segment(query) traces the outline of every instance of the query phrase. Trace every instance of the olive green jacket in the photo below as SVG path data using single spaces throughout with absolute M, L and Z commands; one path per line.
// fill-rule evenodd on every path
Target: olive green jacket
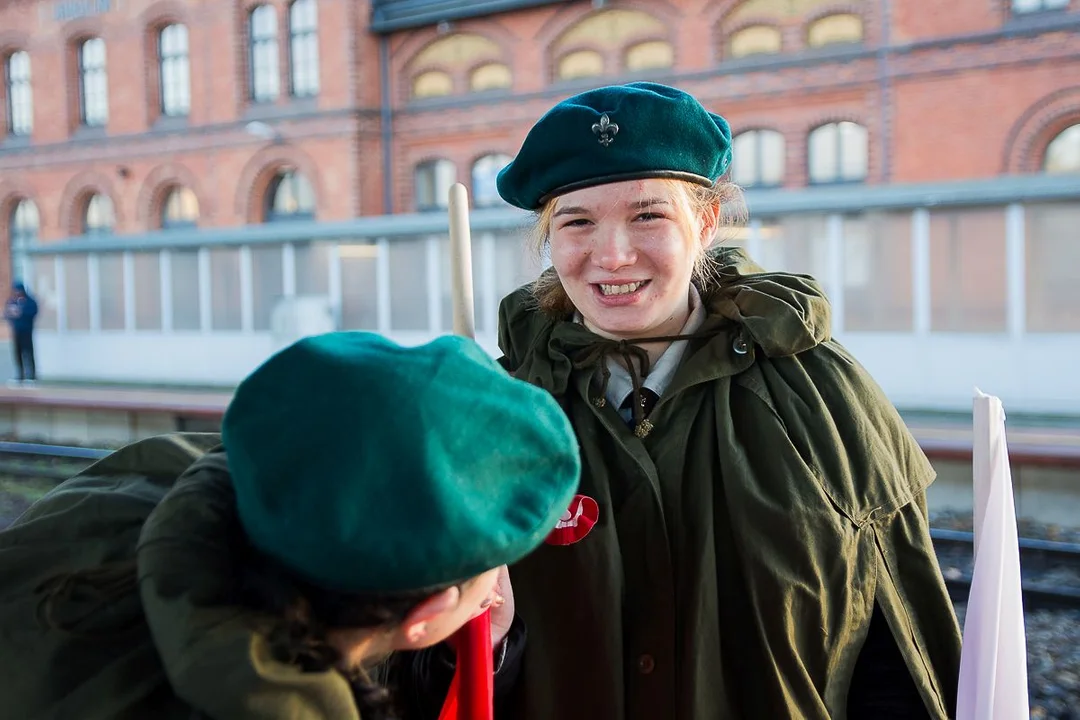
M 121 449 L 65 483 L 28 509 L 0 538 L 0 720 L 158 720 L 206 718 L 225 720 L 359 720 L 352 694 L 344 678 L 336 672 L 306 673 L 271 659 L 260 616 L 236 605 L 235 502 L 219 435 L 179 434 L 149 439 Z
M 924 492 L 936 474 L 877 384 L 830 335 L 830 308 L 818 285 L 808 277 L 763 272 L 738 251 L 724 250 L 717 278 L 700 289 L 707 314 L 702 340 L 692 340 L 676 375 L 649 417 L 655 428 L 640 440 L 608 403 L 598 408 L 600 391 L 590 369 L 574 369 L 574 358 L 598 338 L 577 322 L 543 314 L 524 288 L 503 301 L 499 320 L 503 365 L 517 376 L 545 388 L 561 401 L 577 432 L 583 457 L 581 492 L 599 503 L 600 519 L 584 540 L 569 546 L 546 545 L 510 570 L 518 611 L 529 630 L 511 718 L 523 720 L 786 718 L 843 718 L 854 665 L 868 629 L 875 601 L 881 608 L 932 718 L 953 714 L 960 656 L 960 633 L 929 537 Z

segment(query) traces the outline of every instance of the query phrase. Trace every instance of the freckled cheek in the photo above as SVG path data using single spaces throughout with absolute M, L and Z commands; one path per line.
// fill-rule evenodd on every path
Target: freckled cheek
M 587 243 L 564 239 L 560 239 L 556 241 L 552 241 L 550 249 L 552 262 L 560 276 L 569 277 L 580 271 L 588 256 L 588 247 Z
M 692 268 L 693 258 L 682 238 L 665 234 L 642 239 L 638 246 L 638 251 L 649 263 L 655 270 L 669 276 L 680 274 L 687 268 Z

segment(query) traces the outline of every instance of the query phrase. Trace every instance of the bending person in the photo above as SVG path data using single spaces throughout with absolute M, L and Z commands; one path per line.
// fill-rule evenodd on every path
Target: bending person
M 222 435 L 172 434 L 128 445 L 53 490 L 0 534 L 0 698 L 4 717 L 289 719 L 332 720 L 419 717 L 421 703 L 439 704 L 443 698 L 393 693 L 400 675 L 441 689 L 448 682 L 453 661 L 399 653 L 441 643 L 487 606 L 511 606 L 504 566 L 522 559 L 549 535 L 575 494 L 580 468 L 575 439 L 558 405 L 544 391 L 509 377 L 474 341 L 448 337 L 411 350 L 367 333 L 333 333 L 300 341 L 274 356 L 240 384 L 224 418 Z M 505 652 L 509 625 L 492 629 L 500 656 Z

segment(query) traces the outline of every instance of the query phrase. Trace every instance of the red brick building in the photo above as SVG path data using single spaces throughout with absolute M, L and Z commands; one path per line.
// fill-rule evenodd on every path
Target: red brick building
M 1042 171 L 1051 141 L 1080 118 L 1080 9 L 1062 0 L 884 0 L 704 0 L 500 3 L 533 7 L 477 17 L 447 11 L 448 22 L 389 17 L 387 35 L 374 33 L 371 4 L 346 0 L 253 0 L 207 3 L 172 0 L 9 0 L 0 7 L 0 53 L 6 80 L 0 92 L 0 222 L 6 228 L 15 198 L 32 198 L 38 207 L 42 241 L 80 234 L 88 192 L 110 197 L 118 234 L 159 228 L 169 187 L 190 187 L 197 201 L 200 228 L 261 222 L 267 211 L 262 199 L 278 168 L 298 168 L 312 185 L 317 220 L 417 210 L 416 166 L 449 160 L 437 174 L 470 183 L 470 170 L 479 158 L 514 154 L 530 123 L 559 98 L 588 86 L 646 78 L 683 86 L 730 120 L 736 132 L 766 131 L 740 144 L 741 179 L 796 188 L 837 179 L 877 184 L 969 179 Z M 837 121 L 849 124 L 819 133 L 819 177 L 811 176 L 812 131 Z M 277 138 L 254 136 L 244 126 L 257 119 Z M 841 135 L 839 164 L 830 157 Z
M 647 79 L 679 85 L 728 118 L 737 137 L 733 179 L 745 186 L 756 221 L 741 237 L 774 265 L 805 269 L 830 279 L 841 331 L 947 333 L 1080 333 L 1079 275 L 1080 262 L 1080 0 L 510 0 L 439 2 L 328 0 L 8 0 L 0 5 L 0 257 L 35 255 L 34 281 L 53 300 L 42 327 L 74 342 L 82 332 L 267 331 L 273 298 L 304 292 L 302 244 L 328 231 L 346 238 L 352 219 L 437 209 L 455 179 L 470 185 L 476 206 L 499 206 L 492 179 L 541 113 L 566 95 L 597 85 Z M 406 278 L 417 262 L 434 263 L 442 250 L 420 243 L 380 266 L 376 249 L 330 255 L 328 281 L 308 285 L 330 296 L 346 326 L 400 327 L 400 289 L 356 290 L 361 282 Z M 487 304 L 515 281 L 512 262 L 497 254 Z M 437 331 L 441 289 L 404 325 Z M 265 229 L 276 220 L 295 220 L 296 238 Z M 198 277 L 198 299 L 174 294 Z M 158 272 L 163 284 L 140 290 L 135 284 Z M 186 320 L 168 317 L 189 300 L 194 308 Z M 260 301 L 261 273 L 276 277 Z M 272 240 L 280 243 L 263 260 L 257 251 Z M 60 257 L 83 247 L 89 257 Z M 124 280 L 119 298 L 107 291 Z

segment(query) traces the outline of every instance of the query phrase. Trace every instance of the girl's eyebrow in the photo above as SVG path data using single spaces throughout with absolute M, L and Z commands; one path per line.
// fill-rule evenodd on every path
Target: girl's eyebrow
M 659 198 L 647 198 L 636 201 L 631 205 L 636 209 L 645 209 L 654 206 L 669 205 L 670 203 L 666 200 Z
M 557 210 L 552 217 L 558 217 L 566 215 L 573 215 L 587 214 L 588 212 L 584 207 L 576 206 L 567 206 Z
M 669 201 L 661 198 L 647 198 L 630 202 L 629 206 L 634 209 L 639 210 L 645 209 L 656 206 L 665 206 L 670 205 Z M 552 217 L 557 217 L 569 215 L 584 215 L 590 213 L 587 209 L 581 206 L 568 206 L 558 209 Z

